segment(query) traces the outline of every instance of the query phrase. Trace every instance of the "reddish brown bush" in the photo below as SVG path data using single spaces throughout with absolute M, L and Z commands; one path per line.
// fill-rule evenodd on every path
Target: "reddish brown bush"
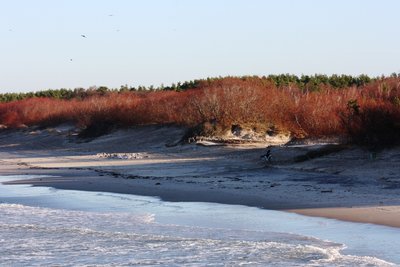
M 95 133 L 101 134 L 115 127 L 128 127 L 133 125 L 154 124 L 175 124 L 193 126 L 207 123 L 222 129 L 229 129 L 236 124 L 262 124 L 286 130 L 299 137 L 311 137 L 347 135 L 356 142 L 365 143 L 380 143 L 383 139 L 393 142 L 399 137 L 400 105 L 400 78 L 381 79 L 362 87 L 335 89 L 325 86 L 317 92 L 308 92 L 289 84 L 278 88 L 275 83 L 255 77 L 239 78 L 230 77 L 200 82 L 196 88 L 180 92 L 170 91 L 107 93 L 103 95 L 89 96 L 83 99 L 61 100 L 45 98 L 35 98 L 0 104 L 0 123 L 12 127 L 19 127 L 23 125 L 52 125 L 65 122 L 72 122 Z
M 387 101 L 366 99 L 362 99 L 362 104 L 360 105 L 357 100 L 352 100 L 348 102 L 347 110 L 342 114 L 341 118 L 348 135 L 354 143 L 365 145 L 377 149 L 381 147 L 393 146 L 400 142 L 400 106 Z

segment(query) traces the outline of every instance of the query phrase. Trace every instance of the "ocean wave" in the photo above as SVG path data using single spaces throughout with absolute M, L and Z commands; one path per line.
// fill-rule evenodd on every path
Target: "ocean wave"
M 391 266 L 390 263 L 371 257 L 354 256 L 341 254 L 344 245 L 308 237 L 286 233 L 276 233 L 259 231 L 235 230 L 161 224 L 156 222 L 153 214 L 136 214 L 120 212 L 94 212 L 52 209 L 2 203 L 0 207 L 0 258 L 3 265 L 37 265 L 86 266 L 90 265 L 103 266 L 157 265 L 176 265 L 197 266 L 201 265 L 224 266 L 246 265 L 251 266 L 263 266 L 267 265 L 282 266 L 294 265 L 299 266 L 330 266 L 334 265 L 381 266 Z

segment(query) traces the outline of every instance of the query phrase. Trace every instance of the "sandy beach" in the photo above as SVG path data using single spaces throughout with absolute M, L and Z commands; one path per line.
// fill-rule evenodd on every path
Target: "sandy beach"
M 31 184 L 35 186 L 48 186 L 63 189 L 98 191 L 156 196 L 169 201 L 195 201 L 245 205 L 277 210 L 285 210 L 311 216 L 318 216 L 350 221 L 379 224 L 400 228 L 400 148 L 395 148 L 381 151 L 375 155 L 361 148 L 318 141 L 304 143 L 289 143 L 281 138 L 254 142 L 232 142 L 228 145 L 206 140 L 185 144 L 179 143 L 186 129 L 170 126 L 149 126 L 117 131 L 92 140 L 77 139 L 74 127 L 66 125 L 54 128 L 40 129 L 26 129 L 18 131 L 3 131 L 0 135 L 0 175 L 33 174 L 52 175 L 38 179 L 10 182 Z M 272 163 L 267 165 L 259 159 L 270 144 L 273 157 Z

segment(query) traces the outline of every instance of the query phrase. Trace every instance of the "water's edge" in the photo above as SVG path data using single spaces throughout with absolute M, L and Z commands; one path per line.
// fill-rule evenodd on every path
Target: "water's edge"
M 343 222 L 329 219 L 309 217 L 278 211 L 273 211 L 237 205 L 230 205 L 210 203 L 180 202 L 166 202 L 154 197 L 148 197 L 100 192 L 92 192 L 65 190 L 43 187 L 31 187 L 27 185 L 0 185 L 1 240 L 15 240 L 7 243 L 7 253 L 17 249 L 20 239 L 28 233 L 47 238 L 48 246 L 47 251 L 57 250 L 64 257 L 80 258 L 88 264 L 95 259 L 99 260 L 96 251 L 101 250 L 109 256 L 97 263 L 117 262 L 115 255 L 127 254 L 119 264 L 135 263 L 174 264 L 222 263 L 235 264 L 241 262 L 251 262 L 255 264 L 272 263 L 280 265 L 295 264 L 370 264 L 384 267 L 387 263 L 378 259 L 399 264 L 400 229 L 374 225 Z M 77 255 L 67 248 L 59 249 L 60 241 L 65 247 L 68 241 L 61 242 L 66 231 L 76 239 L 87 247 L 85 255 Z M 51 259 L 61 261 L 56 253 L 51 255 L 32 256 L 31 260 L 37 260 L 41 263 L 51 264 Z M 2 176 L 0 181 L 29 178 L 25 176 Z M 175 259 L 177 262 L 165 262 L 166 258 Z M 31 248 L 40 251 L 40 247 L 31 244 Z M 144 246 L 148 250 L 140 250 L 137 246 Z M 109 245 L 104 248 L 101 244 L 107 241 Z M 12 263 L 13 259 L 7 257 L 7 263 Z M 30 241 L 40 242 L 33 236 Z M 95 243 L 85 242 L 91 238 Z M 133 258 L 131 251 L 136 251 Z M 5 259 L 3 253 L 0 259 Z M 232 253 L 227 256 L 226 251 Z M 155 248 L 154 241 L 158 244 Z

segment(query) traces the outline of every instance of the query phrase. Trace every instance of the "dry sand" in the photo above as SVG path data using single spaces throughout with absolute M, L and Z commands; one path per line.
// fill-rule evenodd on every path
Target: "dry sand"
M 185 129 L 174 127 L 162 127 L 150 126 L 120 131 L 85 142 L 75 136 L 74 129 L 67 125 L 52 129 L 36 130 L 28 129 L 16 132 L 3 131 L 0 135 L 0 175 L 17 174 L 48 174 L 54 177 L 14 182 L 68 189 L 112 192 L 156 196 L 169 201 L 198 201 L 248 205 L 271 209 L 286 210 L 312 216 L 320 216 L 345 220 L 400 227 L 400 148 L 386 150 L 374 155 L 360 148 L 329 146 L 319 143 L 295 145 L 280 145 L 277 139 L 272 149 L 273 163 L 267 166 L 258 158 L 264 153 L 268 142 L 261 142 L 222 146 L 207 141 L 199 145 L 194 143 L 183 145 L 177 143 L 184 134 Z
M 305 215 L 309 216 L 324 217 L 348 221 L 367 223 L 386 225 L 387 226 L 400 227 L 400 206 L 375 206 L 371 207 L 363 207 L 341 208 L 325 208 L 303 209 L 291 210 L 294 212 Z

